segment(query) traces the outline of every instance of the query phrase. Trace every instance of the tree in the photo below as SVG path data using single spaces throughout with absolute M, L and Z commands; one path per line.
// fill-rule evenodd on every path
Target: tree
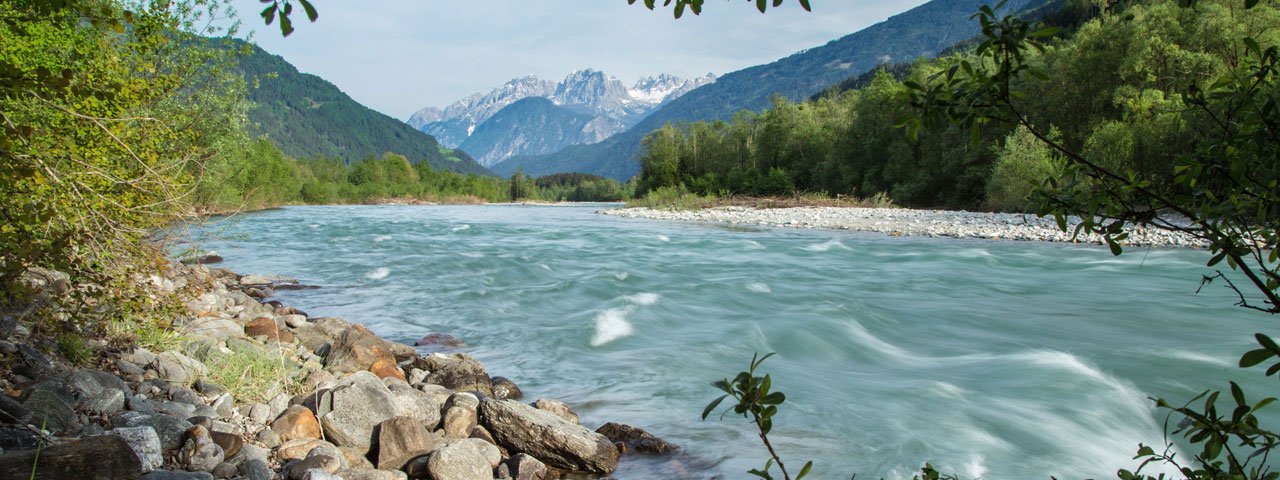
M 1183 11 L 1194 26 L 1209 27 L 1225 18 L 1240 29 L 1227 29 L 1242 35 L 1218 51 L 1226 60 L 1213 78 L 1173 77 L 1181 91 L 1179 101 L 1188 107 L 1177 112 L 1178 120 L 1196 127 L 1187 133 L 1197 136 L 1166 172 L 1144 172 L 1144 167 L 1116 162 L 1114 157 L 1128 155 L 1132 145 L 1126 132 L 1105 125 L 1087 139 L 1055 139 L 1026 106 L 1035 96 L 1026 92 L 1039 82 L 1052 82 L 1033 60 L 1057 30 L 1039 29 L 1015 16 L 997 18 L 992 7 L 983 7 L 977 17 L 983 30 L 973 61 L 965 60 L 923 82 L 909 82 L 911 102 L 919 113 L 902 121 L 911 135 L 950 124 L 977 132 L 988 123 L 1016 124 L 1066 161 L 1065 173 L 1047 179 L 1037 193 L 1041 213 L 1054 215 L 1065 231 L 1067 215 L 1078 215 L 1083 221 L 1075 231 L 1102 234 L 1114 254 L 1120 255 L 1127 225 L 1143 225 L 1188 233 L 1210 244 L 1210 268 L 1223 262 L 1244 277 L 1249 295 L 1220 271 L 1203 282 L 1222 281 L 1239 295 L 1238 305 L 1271 314 L 1280 313 L 1280 257 L 1277 252 L 1280 235 L 1280 53 L 1273 29 L 1278 14 L 1273 2 L 1236 1 L 1181 1 L 1200 11 Z M 1275 400 L 1270 398 L 1249 402 L 1240 386 L 1230 383 L 1231 413 L 1220 412 L 1216 403 L 1221 393 L 1207 391 L 1180 408 L 1158 399 L 1157 405 L 1185 418 L 1171 433 L 1183 435 L 1201 448 L 1190 460 L 1176 457 L 1171 444 L 1161 449 L 1140 445 L 1136 459 L 1143 461 L 1135 471 L 1120 470 L 1123 479 L 1150 479 L 1140 473 L 1149 463 L 1173 464 L 1187 478 L 1277 478 L 1267 463 L 1268 454 L 1280 443 L 1280 436 L 1259 425 L 1256 412 Z M 1254 336 L 1260 347 L 1244 354 L 1238 364 L 1245 369 L 1280 357 L 1280 346 L 1265 333 Z M 1172 8 L 1172 2 L 1157 2 L 1153 5 L 1116 13 L 1104 20 L 1125 24 L 1161 8 Z M 1154 181 L 1148 173 L 1167 174 L 1169 183 Z M 1270 365 L 1267 376 L 1280 372 L 1280 364 Z

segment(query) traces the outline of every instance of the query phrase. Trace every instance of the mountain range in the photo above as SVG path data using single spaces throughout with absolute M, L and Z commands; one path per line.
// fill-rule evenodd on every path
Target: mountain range
M 528 76 L 514 79 L 486 94 L 475 93 L 444 108 L 426 107 L 413 114 L 407 121 L 409 125 L 435 137 L 445 146 L 464 149 L 484 165 L 491 165 L 516 155 L 532 155 L 552 153 L 566 146 L 599 142 L 634 125 L 665 104 L 692 90 L 716 81 L 713 74 L 687 80 L 668 74 L 642 78 L 629 88 L 616 78 L 594 69 L 574 71 L 559 83 Z M 524 101 L 528 99 L 541 99 L 545 101 Z
M 268 53 L 255 45 L 248 44 L 247 54 L 240 56 L 240 68 L 250 86 L 246 94 L 253 104 L 248 113 L 250 132 L 256 136 L 265 136 L 286 154 L 295 158 L 336 157 L 350 163 L 372 156 L 380 157 L 387 152 L 400 153 L 414 163 L 425 161 L 433 168 L 472 174 L 493 175 L 464 152 L 442 146 L 433 137 L 358 103 L 328 81 L 313 75 L 302 73 L 281 57 Z M 237 41 L 237 47 L 246 46 L 244 42 Z
M 625 181 L 639 172 L 637 157 L 644 136 L 665 124 L 697 121 L 726 120 L 739 110 L 760 110 L 768 107 L 771 95 L 781 95 L 793 101 L 799 101 L 843 81 L 884 64 L 934 56 L 959 42 L 969 39 L 978 33 L 978 23 L 969 18 L 987 1 L 983 0 L 934 0 L 874 25 L 821 46 L 802 51 L 769 64 L 752 67 L 726 74 L 714 82 L 670 101 L 628 129 L 601 142 L 588 145 L 572 145 L 552 154 L 517 156 L 489 166 L 496 174 L 507 176 L 521 168 L 527 175 L 538 176 L 563 172 L 589 173 Z M 1033 4 L 1039 5 L 1047 0 L 1012 0 L 1004 5 L 1005 10 L 1020 11 Z

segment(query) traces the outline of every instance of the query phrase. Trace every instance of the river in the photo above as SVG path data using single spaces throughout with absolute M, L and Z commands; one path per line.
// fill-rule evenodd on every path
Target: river
M 317 316 L 340 316 L 366 325 L 388 339 L 409 343 L 432 331 L 454 335 L 496 375 L 508 376 L 522 388 L 528 401 L 545 396 L 569 402 L 591 428 L 610 420 L 639 426 L 684 447 L 685 455 L 673 458 L 624 457 L 616 478 L 746 478 L 746 469 L 761 467 L 768 455 L 745 420 L 731 415 L 699 421 L 703 407 L 718 395 L 709 382 L 744 370 L 754 352 L 778 352 L 761 367 L 787 396 L 770 437 L 793 473 L 808 459 L 816 462 L 812 478 L 909 478 L 925 461 L 967 479 L 1114 478 L 1117 467 L 1132 468 L 1138 443 L 1161 445 L 1163 413 L 1153 408 L 1149 395 L 1184 402 L 1204 388 L 1225 388 L 1230 377 L 1258 396 L 1273 387 L 1258 371 L 1245 372 L 1233 366 L 1268 318 L 1234 306 L 1230 291 L 1215 285 L 1196 295 L 1207 253 L 1188 249 L 1137 249 L 1116 258 L 1102 247 L 1061 244 L 890 237 L 867 233 L 749 228 L 611 218 L 593 213 L 604 206 L 493 206 L 293 207 L 247 214 L 205 225 L 195 235 L 202 248 L 217 250 L 235 272 L 290 275 L 321 289 L 280 292 L 277 298 Z

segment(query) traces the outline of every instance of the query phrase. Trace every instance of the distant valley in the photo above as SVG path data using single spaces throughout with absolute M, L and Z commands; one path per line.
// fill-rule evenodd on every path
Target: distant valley
M 514 79 L 486 94 L 476 93 L 443 108 L 429 107 L 419 110 L 406 121 L 409 125 L 436 138 L 446 147 L 463 149 L 483 165 L 490 166 L 514 156 L 549 154 L 569 146 L 596 143 L 632 127 L 666 104 L 699 87 L 716 82 L 713 73 L 688 80 L 667 74 L 641 78 L 630 88 L 616 78 L 598 70 L 586 69 L 573 72 L 559 83 L 528 76 Z

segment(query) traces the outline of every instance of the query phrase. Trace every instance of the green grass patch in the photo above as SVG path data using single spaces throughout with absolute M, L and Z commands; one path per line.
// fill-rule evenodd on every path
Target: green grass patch
M 300 370 L 296 364 L 284 358 L 279 354 L 257 349 L 243 349 L 237 352 L 226 354 L 211 352 L 203 361 L 208 369 L 208 380 L 225 388 L 238 400 L 248 402 L 265 403 L 281 393 L 294 394 L 302 393 L 302 382 L 296 377 Z

